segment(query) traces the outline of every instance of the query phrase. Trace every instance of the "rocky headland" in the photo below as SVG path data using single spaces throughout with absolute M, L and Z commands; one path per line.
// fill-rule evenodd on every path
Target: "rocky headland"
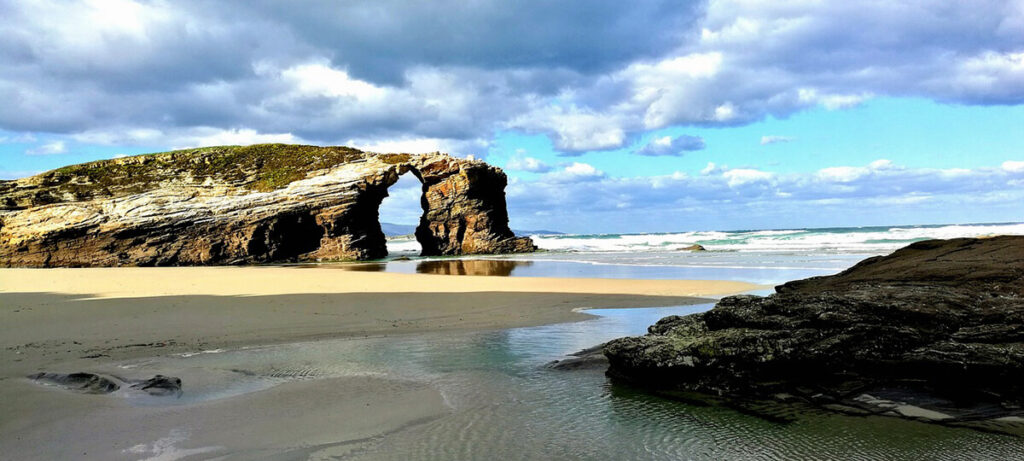
M 608 373 L 612 378 L 680 396 L 689 392 L 738 400 L 798 402 L 852 414 L 877 414 L 1023 433 L 1024 375 L 1024 236 L 1002 236 L 982 239 L 929 240 L 915 243 L 886 256 L 867 259 L 840 274 L 795 281 L 776 287 L 776 293 L 766 297 L 744 295 L 724 298 L 712 309 L 702 314 L 667 317 L 650 327 L 648 335 L 612 340 L 603 349 L 609 361 Z
M 424 212 L 415 233 L 425 255 L 447 255 L 526 252 L 536 249 L 529 238 L 516 237 L 509 228 L 504 191 L 508 179 L 500 169 L 480 161 L 460 159 L 443 154 L 381 154 L 340 147 L 269 144 L 202 148 L 106 160 L 70 166 L 14 181 L 0 181 L 0 267 L 160 266 L 270 263 L 274 262 L 377 259 L 387 255 L 386 241 L 378 219 L 378 207 L 400 175 L 411 172 L 424 184 L 421 202 Z

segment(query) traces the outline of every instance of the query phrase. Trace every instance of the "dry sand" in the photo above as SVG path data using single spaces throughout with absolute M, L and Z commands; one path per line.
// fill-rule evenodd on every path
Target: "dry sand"
M 506 328 L 583 319 L 582 308 L 671 306 L 709 301 L 698 297 L 724 295 L 759 288 L 740 282 L 481 277 L 339 271 L 330 268 L 266 267 L 190 268 L 0 269 L 0 447 L 19 458 L 154 459 L 204 458 L 246 447 L 244 456 L 296 457 L 339 455 L 421 421 L 443 416 L 447 410 L 440 393 L 424 384 L 379 377 L 334 378 L 292 383 L 211 402 L 171 407 L 136 407 L 109 395 L 83 395 L 41 387 L 24 378 L 28 373 L 86 371 L 114 361 L 213 349 L 348 336 L 382 336 L 429 331 Z

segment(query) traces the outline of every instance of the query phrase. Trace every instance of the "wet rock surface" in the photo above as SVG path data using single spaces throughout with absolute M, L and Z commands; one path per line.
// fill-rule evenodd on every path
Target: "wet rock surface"
M 77 372 L 68 374 L 40 372 L 27 377 L 39 383 L 60 387 L 72 391 L 89 394 L 110 394 L 125 389 L 141 392 L 154 396 L 180 396 L 182 392 L 182 383 L 180 378 L 159 375 L 143 380 L 129 380 L 115 376 L 106 376 L 85 372 Z
M 608 361 L 603 352 L 605 344 L 601 344 L 574 353 L 564 359 L 552 361 L 546 364 L 546 368 L 558 370 L 570 370 L 593 369 L 606 368 L 608 365 Z
M 67 374 L 53 373 L 45 373 L 42 372 L 28 376 L 31 380 L 46 384 L 58 386 L 73 391 L 90 394 L 106 394 L 114 392 L 120 389 L 120 385 L 110 379 L 91 373 L 79 372 Z
M 157 375 L 149 379 L 132 384 L 129 388 L 143 391 L 151 395 L 158 396 L 176 395 L 180 396 L 182 391 L 180 378 L 164 376 L 165 375 Z
M 772 296 L 735 296 L 722 299 L 711 311 L 695 315 L 667 317 L 650 327 L 647 336 L 614 339 L 604 349 L 612 378 L 656 389 L 690 391 L 724 396 L 810 403 L 822 408 L 854 414 L 878 414 L 945 423 L 1002 421 L 1001 430 L 1024 434 L 1019 420 L 1024 391 L 1024 236 L 1003 236 L 983 239 L 932 240 L 915 243 L 888 256 L 867 259 L 840 274 L 797 281 L 778 286 Z
M 242 264 L 303 261 L 379 259 L 387 255 L 385 236 L 378 220 L 378 207 L 400 175 L 411 172 L 423 183 L 423 215 L 415 234 L 426 256 L 526 252 L 536 249 L 529 238 L 516 237 L 509 228 L 504 191 L 507 181 L 504 172 L 481 161 L 460 159 L 439 153 L 418 155 L 369 153 L 348 148 L 286 145 L 256 145 L 193 149 L 108 160 L 70 166 L 15 181 L 0 181 L 0 267 L 166 266 L 173 265 Z

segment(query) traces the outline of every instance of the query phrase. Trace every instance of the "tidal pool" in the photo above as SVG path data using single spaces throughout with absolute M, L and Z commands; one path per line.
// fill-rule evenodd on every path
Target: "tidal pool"
M 616 337 L 645 333 L 646 327 L 666 315 L 701 312 L 712 305 L 589 311 L 601 317 L 580 322 L 496 331 L 329 340 L 163 357 L 109 365 L 112 369 L 141 374 L 163 373 L 182 377 L 186 388 L 181 399 L 138 399 L 133 405 L 184 405 L 229 398 L 291 381 L 369 375 L 423 382 L 439 390 L 450 409 L 446 414 L 346 448 L 343 459 L 579 459 L 732 460 L 753 459 L 806 460 L 835 459 L 872 460 L 907 459 L 935 460 L 1024 459 L 1024 439 L 883 417 L 856 417 L 806 410 L 791 412 L 787 423 L 774 422 L 720 405 L 695 405 L 664 399 L 633 388 L 610 383 L 601 370 L 563 371 L 544 368 L 547 362 Z

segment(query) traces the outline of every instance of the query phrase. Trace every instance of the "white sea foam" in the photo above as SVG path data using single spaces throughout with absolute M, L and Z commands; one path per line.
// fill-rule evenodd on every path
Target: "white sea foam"
M 727 232 L 714 231 L 655 234 L 552 235 L 533 236 L 535 243 L 542 249 L 553 251 L 592 252 L 635 252 L 672 250 L 694 244 L 699 244 L 710 250 L 749 251 L 767 252 L 779 251 L 846 252 L 866 253 L 891 251 L 915 241 L 936 238 L 974 237 L 1005 234 L 1024 235 L 1024 223 L 1008 224 L 880 227 L 821 229 L 768 230 Z

